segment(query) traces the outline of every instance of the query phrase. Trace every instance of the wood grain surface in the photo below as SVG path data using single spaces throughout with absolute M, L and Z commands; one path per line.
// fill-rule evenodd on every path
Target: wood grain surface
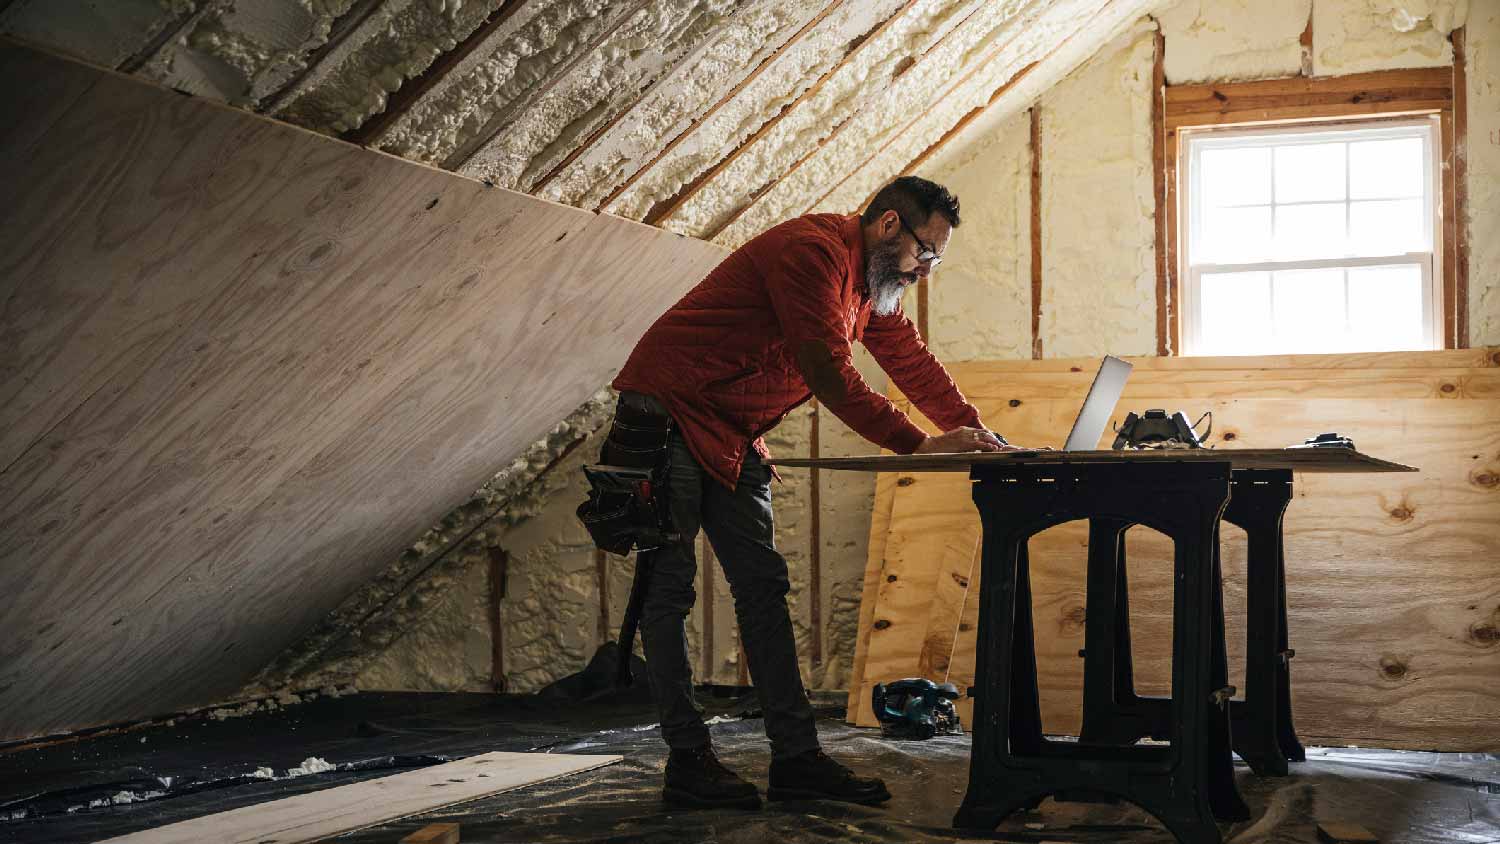
M 624 757 L 613 755 L 493 752 L 389 776 L 356 782 L 196 818 L 105 840 L 102 844 L 200 844 L 211 841 L 221 844 L 304 844 L 518 788 L 614 764 Z M 421 840 L 458 841 L 458 824 L 452 824 L 451 836 Z
M 1285 361 L 1294 371 L 1262 378 L 1283 362 L 1271 360 L 1202 380 L 1189 376 L 1212 369 L 1204 359 L 1168 359 L 1138 368 L 1115 415 L 1151 407 L 1214 413 L 1216 438 L 1229 437 L 1220 447 L 1265 448 L 1331 429 L 1352 436 L 1362 450 L 1420 468 L 1417 473 L 1325 474 L 1299 471 L 1285 526 L 1295 721 L 1305 741 L 1450 750 L 1500 749 L 1500 697 L 1493 682 L 1500 672 L 1500 540 L 1500 403 L 1486 386 L 1500 354 L 1495 348 L 1396 355 L 1305 357 Z M 1087 526 L 1075 521 L 1038 534 L 1031 542 L 1032 583 L 1044 725 L 1049 732 L 1077 732 L 1081 698 Z M 1017 442 L 1055 444 L 1063 437 L 1082 396 L 1062 399 L 1059 385 L 1027 392 L 1038 383 L 1028 370 L 1061 377 L 1098 364 L 1040 361 L 959 365 L 949 369 L 989 423 Z M 1142 693 L 1169 694 L 1171 623 L 1171 546 L 1162 535 L 1138 527 L 1126 535 L 1137 687 Z M 926 541 L 930 559 L 941 559 L 947 542 L 975 518 L 967 491 L 920 483 L 896 488 L 894 508 L 920 487 L 928 496 L 945 495 L 950 522 L 939 525 L 941 505 L 925 500 L 921 534 L 898 539 L 901 523 L 893 518 L 888 543 Z M 1222 543 L 1232 683 L 1243 688 L 1245 537 L 1240 529 L 1225 524 Z M 973 677 L 976 568 L 962 610 L 947 678 L 964 689 Z M 886 667 L 890 674 L 914 676 L 920 664 Z M 1137 378 L 1144 374 L 1165 375 L 1180 367 L 1181 379 Z M 1285 396 L 1263 389 L 1269 383 L 1289 385 Z M 1436 390 L 1403 388 L 1412 384 L 1438 385 Z
M 9 237 L 0 246 L 0 335 L 7 349 L 0 423 L 0 740 L 45 734 L 218 702 L 331 610 L 339 601 L 608 380 L 649 323 L 726 254 L 721 248 L 627 221 L 547 203 L 8 44 L 0 47 L 7 80 L 86 77 L 66 108 L 35 129 L 23 95 L 5 94 L 0 148 L 20 150 L 0 163 L 15 200 L 0 208 Z

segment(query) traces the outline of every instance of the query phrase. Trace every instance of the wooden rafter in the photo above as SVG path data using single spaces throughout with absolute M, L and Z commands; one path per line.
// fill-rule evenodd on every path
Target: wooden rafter
M 736 97 L 789 49 L 820 24 L 825 16 L 849 0 L 835 0 L 818 16 L 806 24 L 776 51 L 761 62 L 734 87 L 667 144 L 643 166 L 639 168 L 595 206 L 594 210 L 602 210 L 632 186 L 646 173 L 684 141 L 695 134 L 705 123 Z
M 537 102 L 544 97 L 574 70 L 586 58 L 592 55 L 629 20 L 648 4 L 649 0 L 637 0 L 632 3 L 607 26 L 544 82 L 527 101 L 527 105 Z M 523 107 L 502 108 L 489 118 L 480 130 L 446 157 L 442 164 L 443 169 L 455 171 L 496 138 Z
M 1468 229 L 1465 220 L 1468 208 L 1467 193 L 1467 135 L 1466 28 L 1461 27 L 1451 33 L 1453 52 L 1452 112 L 1453 116 L 1453 167 L 1455 220 L 1451 257 L 1446 259 L 1454 267 L 1453 302 L 1449 309 L 1453 314 L 1453 348 L 1469 348 L 1469 262 Z
M 647 97 L 666 81 L 674 77 L 681 64 L 661 75 L 657 82 L 645 89 L 599 128 L 594 131 L 556 166 L 526 189 L 528 193 L 539 193 L 568 167 L 620 123 Z M 773 51 L 737 84 L 728 95 L 722 98 L 683 133 L 676 137 L 652 160 L 653 164 L 677 144 L 679 140 L 692 132 L 709 116 L 731 98 L 808 32 L 815 28 L 834 10 L 846 0 L 833 0 Z M 690 52 L 681 61 L 691 61 L 696 53 Z M 626 184 L 634 183 L 634 176 Z M 617 194 L 611 193 L 611 199 Z
M 416 77 L 408 80 L 388 96 L 383 110 L 342 135 L 342 139 L 363 146 L 369 144 L 381 135 L 445 78 L 521 8 L 527 0 L 505 0 L 454 49 L 441 54 Z
M 263 114 L 273 113 L 286 106 L 301 84 L 355 31 L 376 12 L 386 0 L 359 0 L 334 22 L 324 43 L 311 53 L 301 69 L 275 91 L 270 93 L 257 104 L 256 111 Z
M 134 74 L 145 66 L 171 41 L 177 37 L 205 14 L 206 8 L 194 8 L 190 3 L 186 8 L 164 26 L 142 47 L 119 64 L 116 69 L 121 73 Z
M 763 124 L 724 159 L 687 184 L 674 196 L 652 208 L 645 218 L 645 222 L 654 225 L 676 212 L 704 186 L 737 160 L 751 147 L 757 143 L 798 107 L 817 94 L 831 78 L 850 63 L 855 57 L 863 55 L 867 46 L 875 42 L 890 27 L 915 5 L 915 0 L 908 0 L 893 14 L 878 25 L 852 49 L 843 56 L 800 95 Z
M 706 235 L 704 239 L 713 239 L 733 224 L 757 202 L 760 197 L 768 193 L 796 171 L 815 154 L 839 137 L 841 133 L 852 121 L 853 116 L 858 114 L 857 108 L 849 117 L 842 121 L 816 143 L 813 148 L 796 161 L 785 171 L 768 183 L 731 214 L 729 218 Z M 904 69 L 903 73 L 926 60 L 942 47 L 952 36 L 966 25 L 984 4 L 977 4 L 957 24 L 924 51 L 913 64 Z M 974 63 L 975 67 L 963 75 L 959 82 L 948 86 L 943 92 L 932 98 L 932 102 L 940 102 L 955 87 L 968 79 L 993 56 L 995 50 L 991 49 L 982 60 Z

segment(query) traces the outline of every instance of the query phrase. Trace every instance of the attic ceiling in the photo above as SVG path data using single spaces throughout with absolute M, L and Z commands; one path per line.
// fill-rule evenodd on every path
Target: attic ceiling
M 331 136 L 564 204 L 614 214 L 733 247 L 787 217 L 813 211 L 855 211 L 882 182 L 907 170 L 980 113 L 1015 113 L 1158 2 L 1154 0 L 431 0 L 0 0 L 0 31 L 198 96 L 216 99 Z

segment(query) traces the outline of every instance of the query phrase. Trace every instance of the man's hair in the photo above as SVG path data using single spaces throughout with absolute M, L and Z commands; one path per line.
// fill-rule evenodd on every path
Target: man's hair
M 895 210 L 911 227 L 919 227 L 926 223 L 934 212 L 941 213 L 955 229 L 960 225 L 959 200 L 945 187 L 929 180 L 914 176 L 903 176 L 883 187 L 875 196 L 861 218 L 864 224 L 874 223 L 886 210 Z

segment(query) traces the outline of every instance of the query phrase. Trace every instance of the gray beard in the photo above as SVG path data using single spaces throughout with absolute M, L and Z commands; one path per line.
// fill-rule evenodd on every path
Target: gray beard
M 872 303 L 872 311 L 879 316 L 890 316 L 898 311 L 906 287 L 916 282 L 916 273 L 900 273 L 899 239 L 877 244 L 867 258 L 866 283 Z

